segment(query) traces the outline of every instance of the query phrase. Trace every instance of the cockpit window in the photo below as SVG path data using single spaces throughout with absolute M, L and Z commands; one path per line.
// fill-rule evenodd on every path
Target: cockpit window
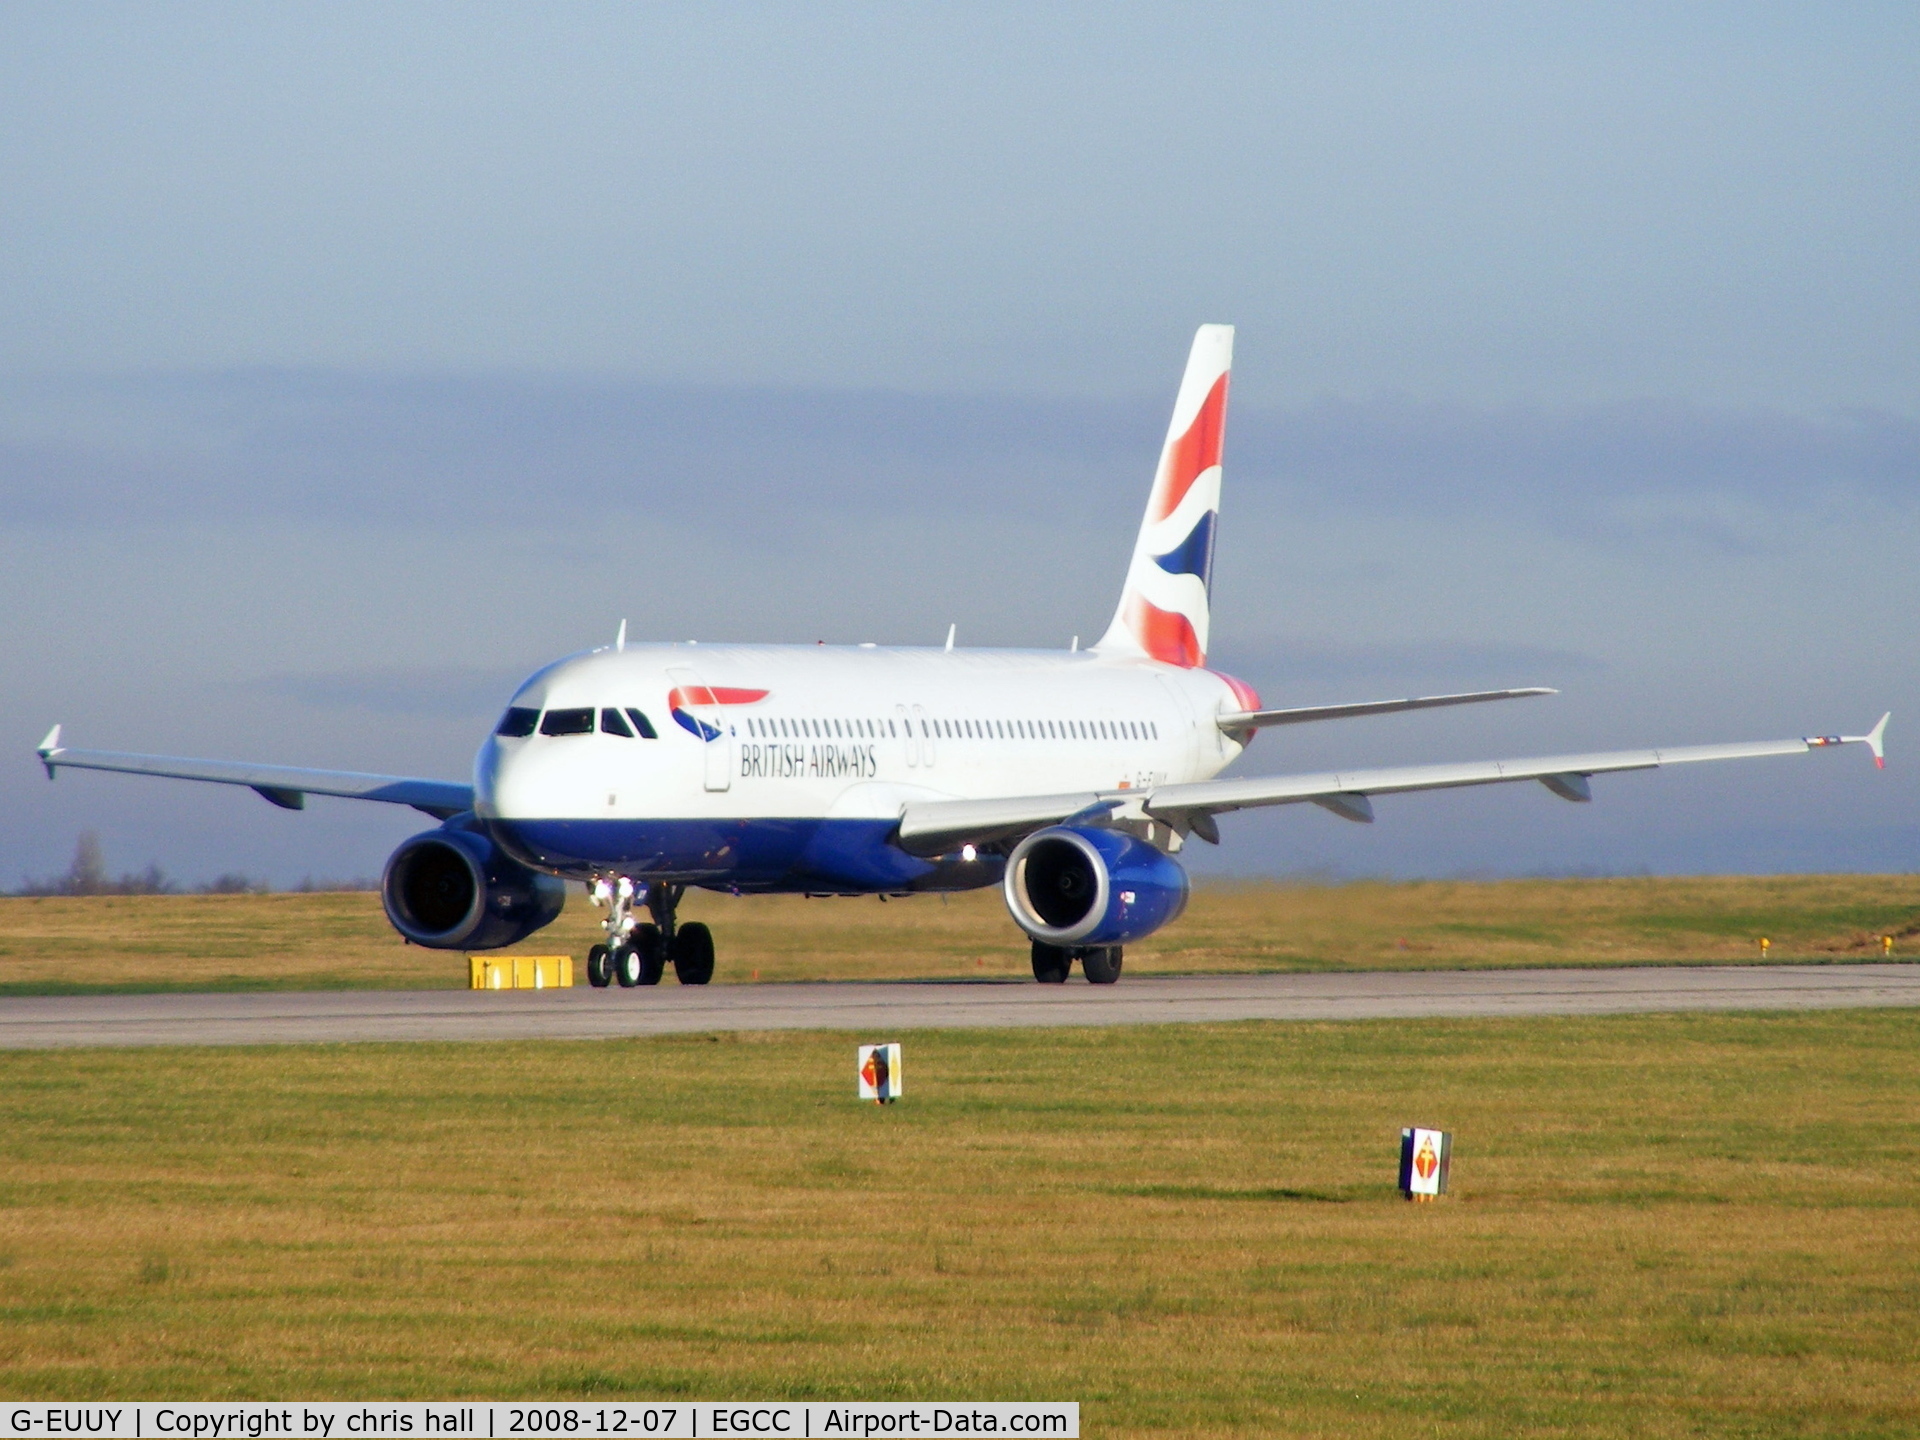
M 507 709 L 497 727 L 495 733 L 500 736 L 522 738 L 532 735 L 539 717 L 538 709 L 514 706 Z
M 547 736 L 590 734 L 594 731 L 594 712 L 591 707 L 583 708 L 550 709 L 545 713 L 540 726 L 540 733 Z
M 633 738 L 633 732 L 617 708 L 608 708 L 600 710 L 600 733 L 616 735 L 627 738 Z
M 626 711 L 627 716 L 631 718 L 638 733 L 642 738 L 653 740 L 658 738 L 656 730 L 645 713 L 637 708 L 628 707 Z

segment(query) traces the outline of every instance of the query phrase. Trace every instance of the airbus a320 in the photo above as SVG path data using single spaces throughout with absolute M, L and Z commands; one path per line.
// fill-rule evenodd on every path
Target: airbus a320
M 473 952 L 517 944 L 557 918 L 572 880 L 608 913 L 585 967 L 593 985 L 652 986 L 671 964 L 680 984 L 706 984 L 714 974 L 715 944 L 707 925 L 676 918 L 689 886 L 738 894 L 905 895 L 1000 885 L 1011 919 L 1028 938 L 1037 981 L 1114 983 L 1127 946 L 1178 919 L 1190 894 L 1180 852 L 1192 838 L 1219 843 L 1219 816 L 1246 808 L 1311 802 L 1348 821 L 1371 822 L 1375 795 L 1535 780 L 1564 801 L 1588 802 L 1592 776 L 1678 764 L 1788 755 L 1859 742 L 1882 764 L 1885 715 L 1867 734 L 1233 779 L 1215 779 L 1265 728 L 1553 694 L 1539 687 L 1323 706 L 1268 709 L 1250 685 L 1208 666 L 1211 583 L 1234 331 L 1209 324 L 1197 330 L 1112 623 L 1092 648 L 1056 651 L 936 647 L 627 643 L 624 621 L 616 644 L 556 661 L 525 680 L 476 754 L 471 783 L 65 748 L 57 724 L 37 751 L 45 768 L 115 771 L 251 787 L 274 805 L 300 810 L 309 794 L 410 805 L 442 823 L 402 843 L 385 864 L 380 894 L 393 928 L 416 945 Z

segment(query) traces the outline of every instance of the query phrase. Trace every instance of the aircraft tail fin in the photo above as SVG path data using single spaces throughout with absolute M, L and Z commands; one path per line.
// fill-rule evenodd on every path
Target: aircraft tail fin
M 1095 648 L 1104 653 L 1137 654 L 1187 668 L 1204 665 L 1208 647 L 1211 573 L 1220 496 L 1222 450 L 1234 335 L 1233 326 L 1207 324 L 1196 333 L 1118 607 L 1109 628 Z

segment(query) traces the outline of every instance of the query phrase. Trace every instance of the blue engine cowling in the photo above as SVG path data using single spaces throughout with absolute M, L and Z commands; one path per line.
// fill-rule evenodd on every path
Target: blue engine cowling
M 1143 938 L 1178 917 L 1186 906 L 1191 886 L 1184 868 L 1157 848 L 1123 832 L 1086 828 L 1054 827 L 1031 834 L 1014 849 L 1006 865 L 1002 890 L 1015 922 L 1034 940 L 1061 947 L 1116 945 Z
M 389 858 L 382 877 L 381 896 L 390 924 L 409 941 L 427 948 L 474 950 L 496 949 L 519 942 L 556 919 L 565 904 L 565 887 L 558 878 L 528 869 L 506 855 L 492 840 L 465 817 L 408 839 Z

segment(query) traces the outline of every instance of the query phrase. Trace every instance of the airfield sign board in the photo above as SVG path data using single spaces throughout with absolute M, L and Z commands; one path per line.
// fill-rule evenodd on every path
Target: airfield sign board
M 902 1095 L 901 1046 L 897 1043 L 860 1045 L 857 1056 L 858 1098 L 882 1104 L 892 1103 Z
M 1399 1189 L 1411 1199 L 1430 1199 L 1447 1193 L 1450 1167 L 1451 1132 L 1419 1127 L 1403 1128 L 1399 1173 Z

